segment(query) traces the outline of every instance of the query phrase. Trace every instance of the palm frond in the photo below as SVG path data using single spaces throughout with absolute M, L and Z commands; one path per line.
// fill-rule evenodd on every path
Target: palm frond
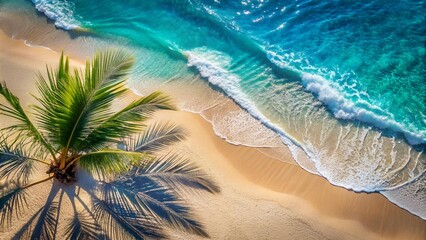
M 0 226 L 9 226 L 12 222 L 12 218 L 15 213 L 17 217 L 26 206 L 27 206 L 25 190 L 20 187 L 19 184 L 9 183 L 8 186 L 1 186 L 0 199 Z
M 94 175 L 102 177 L 108 176 L 114 174 L 122 173 L 129 170 L 131 166 L 136 165 L 144 158 L 149 156 L 146 154 L 135 152 L 131 152 L 115 149 L 105 149 L 86 154 L 80 157 L 78 161 L 78 166 L 83 169 Z
M 96 149 L 110 143 L 116 142 L 120 139 L 139 132 L 145 127 L 144 121 L 151 117 L 154 112 L 158 110 L 162 110 L 166 109 L 171 110 L 175 109 L 169 97 L 160 92 L 155 92 L 151 94 L 134 101 L 124 108 L 107 119 L 89 134 L 80 144 L 79 148 L 90 150 Z
M 90 215 L 84 212 L 75 212 L 74 216 L 69 223 L 66 229 L 65 235 L 65 239 L 86 240 L 90 240 L 103 239 L 104 237 L 100 234 L 101 230 L 100 226 L 96 223 L 94 219 L 90 217 Z
M 38 144 L 44 146 L 54 157 L 53 148 L 47 141 L 41 132 L 39 132 L 35 126 L 29 118 L 23 109 L 21 105 L 18 97 L 11 93 L 4 82 L 0 82 L 0 95 L 2 95 L 7 102 L 9 106 L 0 103 L 0 114 L 15 119 L 16 123 L 6 127 L 17 135 L 14 137 L 23 137 L 19 139 L 31 138 L 34 144 Z
M 139 175 L 135 176 L 129 175 L 128 176 L 121 178 L 109 183 L 105 183 L 103 189 L 104 192 L 113 192 L 119 201 L 113 201 L 116 203 L 127 203 L 123 205 L 128 208 L 137 210 L 141 214 L 147 216 L 151 216 L 151 218 L 160 220 L 162 223 L 179 230 L 198 235 L 208 237 L 202 225 L 193 218 L 194 217 L 189 208 L 182 199 L 179 198 L 172 189 L 167 186 L 160 185 L 148 177 Z
M 167 123 L 155 123 L 147 128 L 142 134 L 140 134 L 131 146 L 132 151 L 149 152 L 157 152 L 162 150 L 165 148 L 186 138 L 188 135 L 184 129 L 180 127 L 173 124 Z
M 40 74 L 39 79 L 38 87 L 41 97 L 38 99 L 43 106 L 36 108 L 38 120 L 42 123 L 41 125 L 46 131 L 50 133 L 49 138 L 58 146 L 64 147 L 72 150 L 76 142 L 85 138 L 89 132 L 112 115 L 110 107 L 114 99 L 121 96 L 129 90 L 124 86 L 126 78 L 135 60 L 129 55 L 121 51 L 107 51 L 109 52 L 97 54 L 91 63 L 87 62 L 85 73 L 81 74 L 77 71 L 72 75 L 69 71 L 67 62 L 69 58 L 62 59 L 56 72 L 48 71 L 48 80 L 44 79 Z
M 165 185 L 169 185 L 180 190 L 185 190 L 189 188 L 196 189 L 205 190 L 211 193 L 216 193 L 220 192 L 220 188 L 214 181 L 209 178 L 207 174 L 203 171 L 195 164 L 188 159 L 176 154 L 168 154 L 156 160 L 150 162 L 147 164 L 143 164 L 137 169 L 137 173 L 148 177 Z
M 50 141 L 56 145 L 56 148 L 60 148 L 61 146 L 65 146 L 72 128 L 72 122 L 76 120 L 81 112 L 86 100 L 86 96 L 81 83 L 80 78 L 73 78 L 68 66 L 68 59 L 62 55 L 57 69 L 55 70 L 47 67 L 47 79 L 42 74 L 38 74 L 38 79 L 37 86 L 40 97 L 35 97 L 41 105 L 35 107 L 37 119 L 41 127 L 48 135 Z M 65 127 L 66 123 L 69 125 Z
M 33 170 L 33 161 L 24 150 L 20 145 L 11 146 L 4 141 L 0 141 L 0 179 L 7 179 L 11 177 L 18 179 L 23 183 L 27 182 L 27 181 Z M 36 161 L 41 161 L 40 159 Z
M 93 212 L 96 220 L 100 223 L 101 227 L 111 239 L 129 239 L 129 237 L 133 237 L 135 239 L 160 238 L 166 237 L 162 234 L 161 230 L 153 219 L 149 219 L 125 208 L 120 204 L 111 203 L 110 201 L 94 197 L 92 200 L 93 208 Z

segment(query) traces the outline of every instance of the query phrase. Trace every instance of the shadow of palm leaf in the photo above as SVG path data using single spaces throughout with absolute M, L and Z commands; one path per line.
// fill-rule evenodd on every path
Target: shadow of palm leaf
M 4 193 L 0 199 L 0 223 L 2 227 L 9 226 L 12 222 L 13 214 L 19 215 L 23 209 L 27 206 L 26 197 L 26 193 L 18 184 L 14 183 L 10 183 L 1 187 Z
M 92 216 L 88 213 L 83 211 L 79 212 L 74 211 L 74 217 L 67 225 L 65 236 L 66 239 L 72 239 L 81 240 L 85 239 L 89 240 L 102 239 L 106 239 L 106 236 L 100 234 L 101 230 L 100 226 L 94 220 Z
M 59 204 L 56 202 L 51 202 L 45 205 L 36 212 L 24 226 L 20 229 L 18 233 L 15 234 L 12 239 L 55 239 L 56 233 L 56 229 L 58 222 L 58 214 Z
M 53 239 L 55 238 L 58 221 L 58 214 L 59 206 L 57 202 L 52 202 L 49 204 L 44 206 L 33 229 L 33 231 L 31 235 L 31 239 Z
M 59 213 L 59 203 L 53 201 L 59 191 L 59 187 L 53 184 L 46 202 L 26 223 L 14 236 L 13 239 L 53 239 L 55 238 L 58 221 Z
M 175 153 L 170 153 L 159 158 L 154 161 L 148 162 L 144 166 L 137 168 L 136 172 L 138 176 L 144 176 L 164 186 L 169 186 L 173 189 L 177 189 L 176 194 L 180 191 L 197 190 L 203 190 L 212 193 L 216 193 L 220 192 L 220 187 L 213 181 L 209 178 L 207 174 L 203 171 L 194 163 L 185 157 Z
M 29 219 L 23 226 L 12 238 L 13 240 L 26 239 L 30 239 L 31 235 L 31 227 L 37 219 L 37 218 L 40 214 L 43 211 L 44 207 L 42 207 L 32 216 Z
M 93 211 L 96 219 L 100 219 L 102 227 L 107 234 L 109 236 L 113 239 L 128 239 L 132 237 L 136 239 L 145 239 L 149 237 L 162 238 L 166 237 L 161 233 L 161 228 L 154 225 L 152 221 L 134 211 L 128 211 L 125 206 L 120 204 L 114 205 L 110 205 L 109 201 L 102 200 L 98 198 L 93 198 Z
M 196 221 L 192 211 L 179 193 L 179 189 L 207 190 L 214 193 L 219 192 L 219 187 L 206 177 L 204 173 L 188 160 L 176 154 L 170 154 L 145 164 L 126 174 L 118 176 L 114 181 L 98 181 L 87 174 L 80 173 L 78 178 L 85 180 L 71 186 L 62 185 L 58 182 L 54 182 L 46 202 L 27 222 L 12 239 L 54 239 L 56 235 L 56 228 L 58 224 L 63 193 L 67 194 L 73 206 L 73 217 L 66 221 L 66 228 L 64 238 L 69 239 L 127 239 L 166 238 L 164 231 L 164 225 L 169 227 L 205 237 L 209 237 L 202 224 Z M 25 199 L 27 196 L 25 190 L 18 186 L 0 199 L 3 220 L 11 221 L 12 215 L 26 207 Z M 83 190 L 91 196 L 91 202 L 89 206 L 79 198 L 79 193 Z M 75 202 L 79 202 L 83 207 L 84 211 L 76 211 Z M 60 196 L 58 202 L 53 201 L 58 194 Z
M 95 209 L 95 215 L 101 223 L 101 219 L 108 219 L 103 226 L 110 235 L 116 236 L 117 229 L 121 229 L 136 238 L 155 237 L 165 237 L 158 228 L 152 226 L 161 226 L 165 224 L 170 227 L 201 236 L 205 237 L 209 237 L 201 223 L 194 220 L 194 216 L 189 207 L 181 196 L 180 189 L 206 190 L 212 193 L 216 193 L 220 191 L 219 187 L 202 171 L 187 159 L 175 154 L 169 154 L 158 159 L 144 163 L 133 171 L 124 175 L 120 176 L 113 181 L 107 182 L 100 182 L 94 195 L 92 195 Z
M 27 151 L 24 150 L 24 143 L 14 144 L 7 144 L 5 139 L 0 139 L 0 152 L 2 153 L 0 156 L 0 179 L 4 179 L 11 178 L 19 179 L 21 183 L 26 183 L 29 177 L 34 170 L 34 162 L 29 157 L 31 154 Z
M 146 176 L 133 176 L 108 183 L 104 183 L 100 190 L 100 194 L 107 206 L 115 208 L 124 215 L 134 217 L 139 219 L 143 218 L 144 222 L 151 223 L 151 225 L 157 225 L 166 224 L 174 228 L 205 237 L 209 237 L 202 225 L 193 219 L 194 217 L 190 211 L 188 205 L 171 189 L 161 185 Z

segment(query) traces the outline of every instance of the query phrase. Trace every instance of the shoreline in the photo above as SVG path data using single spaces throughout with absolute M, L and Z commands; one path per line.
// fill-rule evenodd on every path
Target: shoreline
M 220 137 L 215 134 L 210 124 L 197 114 L 184 112 L 158 113 L 157 119 L 167 119 L 171 117 L 181 126 L 190 127 L 191 137 L 189 147 L 204 140 L 205 142 L 203 149 L 195 150 L 200 156 L 216 156 L 218 151 L 226 156 L 221 160 L 217 160 L 210 164 L 206 162 L 202 163 L 205 168 L 211 169 L 214 164 L 218 170 L 224 170 L 231 172 L 228 177 L 233 176 L 231 181 L 240 181 L 233 186 L 241 192 L 245 192 L 252 198 L 263 201 L 271 201 L 281 206 L 275 211 L 292 206 L 300 213 L 306 214 L 305 209 L 308 213 L 304 220 L 312 221 L 320 227 L 327 221 L 327 226 L 342 234 L 331 239 L 378 239 L 398 239 L 402 238 L 421 239 L 426 233 L 426 222 L 404 209 L 389 201 L 379 193 L 358 193 L 331 184 L 325 178 L 307 172 L 296 165 L 278 160 L 265 155 L 259 149 L 245 146 L 237 146 L 226 142 Z M 202 205 L 201 201 L 196 201 L 196 205 Z M 216 178 L 224 178 L 220 173 Z M 286 155 L 285 158 L 291 158 L 291 155 Z M 222 183 L 222 185 L 229 185 L 229 183 Z M 211 141 L 205 141 L 207 137 Z M 206 149 L 211 145 L 211 149 Z M 211 221 L 213 226 L 215 221 Z
M 213 196 L 202 195 L 188 198 L 194 207 L 196 214 L 205 224 L 213 239 L 230 238 L 234 239 L 263 238 L 277 239 L 283 236 L 310 237 L 319 237 L 335 239 L 356 239 L 399 238 L 422 239 L 426 234 L 426 222 L 394 204 L 378 193 L 357 193 L 332 185 L 323 178 L 309 173 L 294 164 L 290 152 L 284 157 L 285 161 L 281 161 L 268 156 L 258 148 L 232 145 L 215 134 L 212 125 L 196 113 L 179 112 L 161 112 L 154 119 L 171 119 L 191 132 L 191 137 L 176 148 L 188 152 L 221 186 L 224 192 Z M 4 47 L 0 47 L 0 78 L 7 81 L 12 90 L 18 94 L 26 105 L 30 102 L 28 93 L 28 89 L 33 89 L 36 69 L 43 72 L 45 63 L 55 66 L 58 60 L 59 53 L 40 47 L 28 47 L 23 41 L 10 39 L 0 30 L 0 41 Z M 18 78 L 26 84 L 9 79 L 19 73 Z M 302 229 L 312 235 L 295 235 Z M 194 236 L 184 236 L 175 233 L 183 238 L 198 239 Z M 81 60 L 73 62 L 79 66 Z

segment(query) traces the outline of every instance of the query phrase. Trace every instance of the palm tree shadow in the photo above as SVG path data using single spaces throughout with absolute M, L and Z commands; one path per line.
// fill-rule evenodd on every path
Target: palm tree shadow
M 44 205 L 38 210 L 36 212 L 12 238 L 13 239 L 49 239 L 56 234 L 57 229 L 58 219 L 60 209 L 58 203 L 54 201 L 61 188 L 57 184 L 53 184 L 50 191 L 46 201 Z M 62 200 L 62 193 L 59 198 Z
M 78 239 L 84 236 L 83 232 L 100 232 L 98 226 L 94 224 L 84 225 L 82 230 L 81 221 L 77 221 L 75 220 L 85 216 L 78 211 L 74 200 L 77 199 L 87 212 L 91 213 L 90 209 L 84 201 L 79 196 L 81 186 L 88 190 L 93 191 L 96 183 L 94 179 L 89 177 L 87 173 L 79 172 L 80 177 L 85 180 L 71 185 L 66 185 L 62 184 L 57 181 L 53 181 L 49 194 L 44 205 L 33 214 L 30 218 L 12 238 L 13 239 L 55 239 L 58 230 L 59 218 L 61 211 L 61 207 L 64 200 L 63 197 L 65 193 L 67 195 L 72 205 L 74 218 L 68 223 L 67 232 L 69 239 Z M 96 234 L 97 239 L 104 239 L 101 234 Z M 86 239 L 89 239 L 86 235 Z
M 91 209 L 87 204 L 80 196 L 82 189 L 90 195 L 94 193 L 96 189 L 96 180 L 91 177 L 90 175 L 83 171 L 78 171 L 77 176 L 78 182 L 69 186 L 64 186 L 63 190 L 67 195 L 71 203 L 73 211 L 73 218 L 68 221 L 65 234 L 67 239 L 108 239 L 105 235 L 101 233 L 101 228 Z M 76 203 L 77 202 L 82 206 L 82 210 L 78 211 Z
M 168 187 L 167 183 L 163 184 L 152 176 L 134 173 L 124 175 L 112 181 L 98 181 L 84 171 L 78 171 L 77 182 L 71 185 L 65 185 L 54 180 L 45 204 L 32 215 L 29 219 L 11 239 L 56 239 L 59 225 L 65 225 L 65 239 L 125 239 L 134 238 L 138 239 L 155 238 L 166 238 L 163 226 L 174 228 L 205 237 L 209 237 L 201 223 L 197 222 L 184 200 L 179 194 L 179 189 Z M 70 201 L 72 209 L 72 215 L 60 223 L 61 206 L 66 206 L 63 201 L 65 194 Z M 191 185 L 188 180 L 185 185 Z

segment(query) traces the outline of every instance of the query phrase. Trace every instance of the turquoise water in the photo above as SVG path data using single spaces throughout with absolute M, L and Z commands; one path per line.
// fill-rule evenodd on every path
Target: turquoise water
M 33 6 L 55 22 L 56 27 L 69 30 L 83 27 L 104 40 L 118 42 L 132 50 L 138 57 L 137 75 L 163 82 L 179 79 L 190 79 L 194 75 L 199 75 L 213 87 L 231 98 L 254 117 L 281 135 L 284 142 L 289 143 L 288 139 L 307 153 L 319 173 L 328 179 L 331 183 L 359 191 L 378 191 L 396 189 L 423 177 L 426 170 L 426 113 L 425 46 L 426 38 L 424 1 L 299 1 L 278 1 L 164 0 L 149 1 L 131 0 L 126 1 L 110 0 L 87 1 L 81 0 L 33 0 Z M 426 183 L 416 184 L 416 194 L 426 200 Z M 426 216 L 425 207 L 416 214 Z
M 319 98 L 337 118 L 359 120 L 380 128 L 385 128 L 405 134 L 408 140 L 413 144 L 426 143 L 426 125 L 425 40 L 424 1 L 371 1 L 367 3 L 360 1 L 205 1 L 96 1 L 89 4 L 85 1 L 34 0 L 35 5 L 50 17 L 56 19 L 59 27 L 68 28 L 83 27 L 102 34 L 114 36 L 121 36 L 140 46 L 153 48 L 159 51 L 163 48 L 169 48 L 181 52 L 203 47 L 209 50 L 225 53 L 236 63 L 254 57 L 258 66 L 270 66 L 270 61 L 281 67 L 321 76 L 325 80 L 301 81 L 305 88 Z M 328 81 L 331 89 L 322 89 L 315 84 L 323 85 L 321 81 Z

